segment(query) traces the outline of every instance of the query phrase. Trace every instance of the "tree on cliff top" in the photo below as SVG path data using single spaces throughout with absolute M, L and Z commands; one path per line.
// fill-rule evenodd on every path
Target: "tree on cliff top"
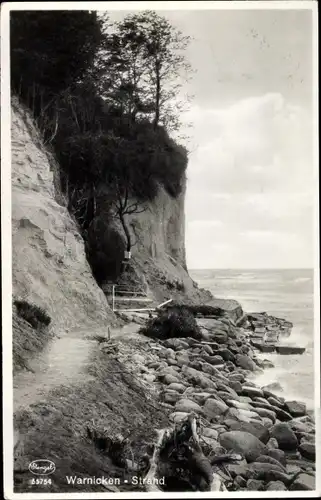
M 183 100 L 179 100 L 179 92 L 184 82 L 188 80 L 192 72 L 191 67 L 185 58 L 184 51 L 190 41 L 190 37 L 185 36 L 164 17 L 152 11 L 144 11 L 138 14 L 129 15 L 115 25 L 115 30 L 106 37 L 101 55 L 100 64 L 102 77 L 100 87 L 102 94 L 108 102 L 114 102 L 127 115 L 130 123 L 136 122 L 137 117 L 147 118 L 151 120 L 155 129 L 161 124 L 168 131 L 178 130 L 180 122 L 179 114 L 183 106 L 187 101 L 187 96 Z

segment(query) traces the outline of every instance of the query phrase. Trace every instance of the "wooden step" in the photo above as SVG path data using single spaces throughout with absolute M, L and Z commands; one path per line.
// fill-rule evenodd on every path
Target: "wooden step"
M 136 301 L 137 302 L 144 302 L 148 303 L 153 302 L 153 299 L 146 297 L 141 297 L 137 296 L 133 297 L 126 297 L 118 296 L 120 297 L 115 296 L 114 299 L 115 302 L 132 302 Z

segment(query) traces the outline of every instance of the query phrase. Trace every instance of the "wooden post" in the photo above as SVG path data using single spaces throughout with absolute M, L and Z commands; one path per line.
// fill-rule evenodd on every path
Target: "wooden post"
M 115 285 L 113 285 L 112 288 L 112 309 L 114 313 L 115 307 Z

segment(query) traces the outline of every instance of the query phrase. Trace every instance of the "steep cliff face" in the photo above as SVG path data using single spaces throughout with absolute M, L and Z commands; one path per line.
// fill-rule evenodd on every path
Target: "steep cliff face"
M 50 315 L 55 332 L 78 325 L 86 326 L 107 324 L 113 316 L 102 291 L 96 284 L 86 259 L 83 240 L 66 207 L 58 203 L 54 182 L 54 173 L 51 169 L 48 153 L 27 112 L 14 99 L 12 110 L 12 241 L 13 263 L 13 297 L 26 300 L 44 308 Z
M 185 250 L 185 223 L 184 206 L 185 190 L 176 198 L 170 197 L 163 187 L 160 185 L 156 199 L 147 205 L 146 211 L 132 217 L 131 226 L 137 241 L 137 246 L 133 248 L 134 255 L 138 257 L 142 253 L 150 256 L 157 262 L 167 260 L 186 269 Z
M 129 223 L 134 239 L 137 243 L 133 247 L 132 251 L 135 264 L 148 282 L 150 288 L 157 299 L 178 298 L 207 301 L 211 298 L 210 294 L 204 291 L 200 292 L 188 274 L 186 266 L 185 247 L 185 213 L 184 209 L 185 191 L 185 185 L 182 192 L 177 198 L 173 198 L 160 186 L 156 198 L 151 202 L 147 204 L 147 209 L 143 212 L 132 216 Z

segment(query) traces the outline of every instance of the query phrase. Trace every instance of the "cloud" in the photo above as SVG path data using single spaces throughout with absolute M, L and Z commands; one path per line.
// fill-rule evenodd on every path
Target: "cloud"
M 190 110 L 189 118 L 194 124 L 194 138 L 196 142 L 190 155 L 186 204 L 187 229 L 186 234 L 188 260 L 190 268 L 207 261 L 207 267 L 246 266 L 251 263 L 256 267 L 282 267 L 290 263 L 295 267 L 312 266 L 312 221 L 314 184 L 312 154 L 312 128 L 310 116 L 304 109 L 287 102 L 281 94 L 267 94 L 241 100 L 225 108 L 204 109 L 196 105 Z M 245 242 L 251 242 L 252 248 L 244 251 Z M 199 236 L 195 241 L 195 230 Z M 238 247 L 236 252 L 232 250 L 234 246 Z M 291 258 L 286 257 L 291 253 Z
M 190 228 L 203 229 L 204 229 L 221 227 L 223 225 L 222 221 L 216 220 L 194 220 L 188 223 Z

